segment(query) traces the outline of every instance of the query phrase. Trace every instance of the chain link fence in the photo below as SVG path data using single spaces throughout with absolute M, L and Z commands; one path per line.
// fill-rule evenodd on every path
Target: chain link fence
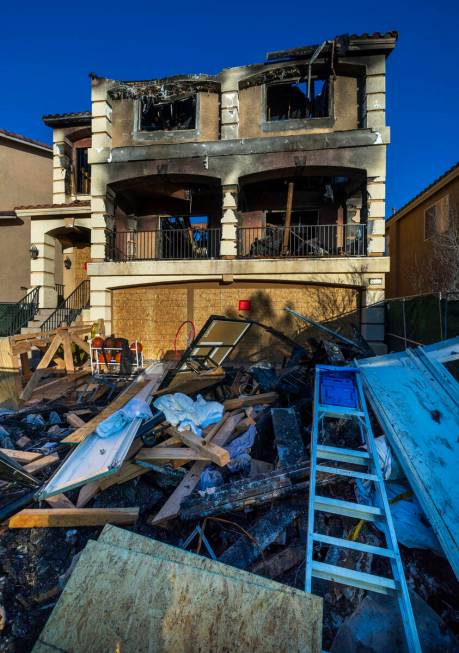
M 420 344 L 424 345 L 454 337 L 459 335 L 459 292 L 453 292 L 445 293 L 440 292 L 436 293 L 384 300 L 386 342 L 389 351 L 400 351 Z

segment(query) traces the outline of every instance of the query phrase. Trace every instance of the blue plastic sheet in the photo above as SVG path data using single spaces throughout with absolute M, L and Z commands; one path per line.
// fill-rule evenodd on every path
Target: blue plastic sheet
M 139 399 L 133 398 L 122 408 L 114 413 L 109 417 L 98 425 L 96 432 L 99 437 L 105 438 L 117 433 L 124 428 L 135 419 L 139 418 L 144 419 L 149 419 L 153 417 L 150 407 L 145 401 Z

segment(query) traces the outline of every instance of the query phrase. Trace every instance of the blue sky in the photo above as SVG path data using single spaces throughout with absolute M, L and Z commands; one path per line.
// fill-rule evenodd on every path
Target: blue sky
M 51 130 L 41 123 L 42 114 L 88 110 L 90 105 L 89 71 L 116 79 L 146 79 L 181 73 L 204 72 L 216 74 L 221 68 L 263 61 L 267 51 L 317 43 L 340 34 L 399 30 L 399 44 L 388 60 L 387 75 L 387 112 L 393 140 L 388 152 L 387 213 L 394 207 L 398 208 L 459 159 L 459 85 L 457 69 L 459 50 L 457 31 L 459 23 L 459 3 L 450 0 L 445 2 L 405 1 L 367 2 L 281 2 L 253 0 L 222 2 L 125 2 L 98 3 L 81 0 L 77 3 L 49 1 L 45 3 L 4 1 L 1 12 L 2 33 L 0 41 L 0 127 L 47 142 L 51 142 Z

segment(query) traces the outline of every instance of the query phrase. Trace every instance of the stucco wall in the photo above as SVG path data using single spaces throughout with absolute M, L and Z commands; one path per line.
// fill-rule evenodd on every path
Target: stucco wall
M 399 219 L 387 224 L 386 233 L 388 237 L 390 260 L 390 271 L 386 281 L 387 297 L 401 297 L 429 291 L 428 286 L 423 290 L 423 277 L 426 277 L 429 262 L 435 255 L 435 239 L 424 240 L 424 214 L 425 210 L 444 196 L 449 194 L 449 205 L 451 210 L 459 212 L 459 176 L 453 181 L 431 195 L 417 206 Z
M 10 211 L 21 205 L 45 204 L 52 201 L 52 154 L 14 144 L 10 145 L 0 137 L 0 211 Z M 0 302 L 16 302 L 27 292 L 23 289 L 30 286 L 30 218 L 12 219 L 0 218 Z
M 250 299 L 252 310 L 243 313 L 245 317 L 273 326 L 287 335 L 294 335 L 299 325 L 284 310 L 285 304 L 318 320 L 327 319 L 356 309 L 358 304 L 358 292 L 354 289 L 326 287 L 315 285 L 289 284 L 259 284 L 252 282 L 233 284 L 229 286 L 212 282 L 203 283 L 157 285 L 116 289 L 112 291 L 112 309 L 113 313 L 112 330 L 115 335 L 133 340 L 138 339 L 143 343 L 146 358 L 159 358 L 172 349 L 177 330 L 184 321 L 191 320 L 198 331 L 212 313 L 236 318 L 239 314 L 238 305 L 240 299 Z M 258 329 L 254 329 L 244 347 L 247 355 L 269 346 L 272 341 Z M 178 349 L 184 349 L 186 342 L 186 329 L 181 332 L 177 345 Z

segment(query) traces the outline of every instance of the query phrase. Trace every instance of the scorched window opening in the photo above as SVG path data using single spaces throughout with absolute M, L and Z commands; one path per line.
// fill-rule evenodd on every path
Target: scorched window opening
M 196 97 L 186 97 L 188 98 L 179 99 L 168 102 L 154 103 L 147 100 L 142 102 L 141 109 L 141 131 L 164 131 L 187 130 L 196 128 Z
M 267 86 L 267 121 L 275 121 L 305 119 L 327 117 L 329 116 L 329 99 L 328 80 L 315 78 L 311 80 L 311 87 L 309 95 L 307 80 L 294 81 L 281 83 L 272 83 Z

